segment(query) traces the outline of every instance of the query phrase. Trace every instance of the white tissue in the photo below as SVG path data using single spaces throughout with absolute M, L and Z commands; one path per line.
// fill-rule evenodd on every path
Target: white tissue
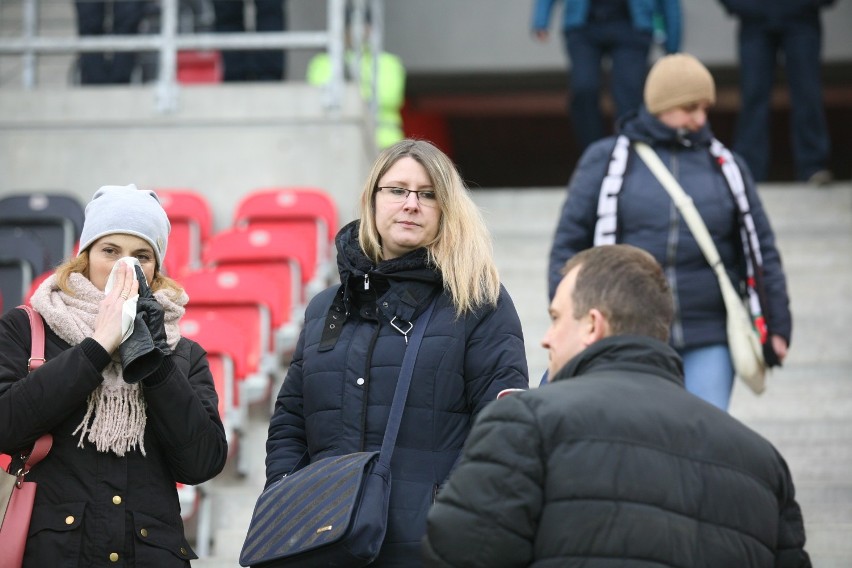
M 122 310 L 122 343 L 132 335 L 137 309 L 137 302 L 139 297 L 138 293 L 129 297 L 124 303 Z M 141 266 L 137 258 L 133 257 L 121 257 L 115 264 L 111 272 L 105 285 L 104 291 L 107 295 L 113 288 L 114 278 L 117 268 L 121 267 L 125 264 L 132 266 Z

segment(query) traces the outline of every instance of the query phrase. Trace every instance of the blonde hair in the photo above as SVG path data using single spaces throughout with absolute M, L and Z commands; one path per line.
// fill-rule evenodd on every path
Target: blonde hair
M 72 273 L 80 273 L 88 278 L 89 258 L 89 250 L 86 249 L 77 256 L 70 259 L 56 268 L 55 273 L 57 277 L 57 284 L 61 290 L 68 294 L 73 295 L 71 288 L 68 283 L 68 279 Z M 157 267 L 155 270 L 154 277 L 151 283 L 151 291 L 154 292 L 165 289 L 171 291 L 176 297 L 183 293 L 183 288 L 174 280 L 162 274 Z
M 493 250 L 491 238 L 481 213 L 470 197 L 469 193 L 452 161 L 439 149 L 427 141 L 407 139 L 397 143 L 381 152 L 373 166 L 364 185 L 360 200 L 360 218 L 359 239 L 363 252 L 376 264 L 382 260 L 381 239 L 375 221 L 375 195 L 379 180 L 400 158 L 409 157 L 421 164 L 431 180 L 441 212 L 441 216 L 437 235 L 433 241 L 425 244 L 428 254 L 428 261 L 441 272 L 445 290 L 451 295 L 458 316 L 482 306 L 496 306 L 500 291 L 499 275 L 493 260 Z

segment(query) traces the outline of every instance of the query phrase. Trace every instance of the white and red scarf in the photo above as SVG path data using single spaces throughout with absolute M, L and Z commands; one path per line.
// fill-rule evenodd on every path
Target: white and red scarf
M 762 256 L 760 245 L 746 193 L 742 174 L 731 152 L 718 140 L 713 138 L 709 150 L 725 179 L 737 207 L 741 240 L 746 267 L 746 284 L 749 308 L 754 324 L 760 335 L 762 343 L 766 344 L 767 338 L 763 281 Z M 617 216 L 618 196 L 621 190 L 629 156 L 630 142 L 626 136 L 620 135 L 617 139 L 611 156 L 608 168 L 600 189 L 594 237 L 594 246 L 616 243 L 617 233 Z

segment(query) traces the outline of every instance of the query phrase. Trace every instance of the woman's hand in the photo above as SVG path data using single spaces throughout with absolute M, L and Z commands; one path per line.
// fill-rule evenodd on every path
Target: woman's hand
M 96 317 L 92 336 L 105 350 L 111 354 L 118 348 L 122 337 L 122 309 L 126 299 L 136 294 L 138 290 L 138 283 L 132 266 L 122 262 L 115 275 L 112 289 L 100 303 L 98 313 Z
M 782 336 L 772 334 L 770 337 L 772 347 L 778 358 L 780 362 L 784 362 L 783 361 L 787 355 L 788 347 L 786 340 Z

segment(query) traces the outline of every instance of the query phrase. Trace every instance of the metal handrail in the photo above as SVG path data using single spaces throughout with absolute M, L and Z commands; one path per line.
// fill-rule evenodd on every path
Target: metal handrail
M 327 0 L 327 29 L 323 31 L 302 32 L 298 31 L 230 33 L 204 33 L 178 34 L 178 20 L 179 0 L 161 0 L 161 20 L 159 33 L 148 35 L 109 35 L 94 37 L 76 37 L 62 38 L 38 36 L 38 0 L 24 0 L 22 36 L 16 39 L 0 39 L 0 54 L 21 54 L 23 67 L 22 78 L 23 88 L 28 90 L 36 88 L 36 57 L 40 54 L 93 52 L 100 51 L 158 51 L 159 57 L 156 104 L 158 110 L 165 113 L 176 110 L 178 94 L 176 59 L 178 50 L 197 49 L 201 50 L 224 49 L 299 49 L 326 48 L 331 62 L 331 76 L 326 104 L 335 110 L 341 106 L 344 80 L 344 20 L 345 0 Z M 370 38 L 372 51 L 377 54 L 381 47 L 379 31 Z M 363 18 L 364 2 L 356 0 L 353 5 L 357 17 Z M 371 9 L 378 13 L 381 9 L 381 0 L 370 0 Z M 379 73 L 375 72 L 373 76 L 374 81 Z

